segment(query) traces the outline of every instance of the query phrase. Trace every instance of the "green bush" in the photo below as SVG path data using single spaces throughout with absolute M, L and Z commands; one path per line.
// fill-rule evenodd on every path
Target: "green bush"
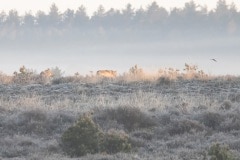
M 220 144 L 216 143 L 217 144 L 213 144 L 210 148 L 208 153 L 211 157 L 210 160 L 234 160 L 232 153 L 230 152 L 228 147 L 224 146 L 220 146 Z
M 104 152 L 104 153 L 113 154 L 119 152 L 129 152 L 131 149 L 131 145 L 129 141 L 128 135 L 123 132 L 119 132 L 115 131 L 112 130 L 106 133 L 102 132 L 102 131 L 93 121 L 90 116 L 82 116 L 84 117 L 80 117 L 76 124 L 72 126 L 66 131 L 64 133 L 61 138 L 62 142 L 61 146 L 62 146 L 63 151 L 72 157 L 76 157 L 83 156 L 87 154 L 92 154 Z
M 114 154 L 118 152 L 129 152 L 131 149 L 131 144 L 129 142 L 129 138 L 127 134 L 123 132 L 121 132 L 114 130 L 110 130 L 109 132 L 105 134 L 104 143 L 103 142 L 104 152 L 105 152 L 109 154 Z
M 62 147 L 64 152 L 73 157 L 77 156 L 83 156 L 87 154 L 92 154 L 100 152 L 101 148 L 101 144 L 103 139 L 103 134 L 96 124 L 93 122 L 91 118 L 87 116 L 82 116 L 84 117 L 80 117 L 76 124 L 68 129 L 69 130 L 65 131 L 61 138 L 62 142 Z

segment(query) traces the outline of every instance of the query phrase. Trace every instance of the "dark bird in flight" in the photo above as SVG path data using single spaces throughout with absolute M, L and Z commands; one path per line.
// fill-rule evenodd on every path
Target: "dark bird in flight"
M 217 60 L 215 59 L 209 59 L 215 62 L 217 62 Z

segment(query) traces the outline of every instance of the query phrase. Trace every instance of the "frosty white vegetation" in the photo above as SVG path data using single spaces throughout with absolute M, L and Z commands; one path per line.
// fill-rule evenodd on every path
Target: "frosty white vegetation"
M 208 75 L 200 76 L 198 69 L 185 66 L 187 70 L 182 72 L 175 69 L 167 69 L 153 76 L 147 75 L 142 68 L 135 66 L 127 72 L 114 78 L 100 78 L 94 75 L 90 76 L 52 77 L 47 84 L 35 79 L 22 79 L 24 83 L 12 79 L 16 76 L 1 75 L 0 94 L 0 158 L 5 159 L 15 158 L 16 159 L 75 159 L 65 153 L 62 147 L 61 137 L 76 121 L 86 113 L 90 114 L 92 120 L 100 129 L 105 135 L 118 133 L 130 139 L 124 143 L 131 146 L 131 152 L 122 152 L 112 153 L 107 148 L 107 152 L 98 152 L 94 154 L 85 154 L 81 159 L 191 159 L 208 159 L 226 154 L 228 158 L 236 159 L 240 156 L 239 152 L 240 148 L 240 110 L 239 106 L 240 102 L 240 78 L 227 76 L 219 77 L 215 77 Z M 20 72 L 16 75 L 26 75 L 31 77 L 40 76 L 38 73 L 26 74 L 31 71 L 27 70 L 24 72 Z M 219 151 L 222 153 L 214 155 L 215 151 Z M 106 146 L 110 145 L 108 142 Z

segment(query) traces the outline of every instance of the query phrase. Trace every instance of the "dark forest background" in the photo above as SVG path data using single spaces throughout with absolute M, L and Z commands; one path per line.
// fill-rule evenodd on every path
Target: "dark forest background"
M 39 10 L 34 16 L 31 12 L 27 12 L 24 16 L 19 16 L 18 10 L 12 10 L 7 13 L 3 11 L 0 14 L 0 39 L 1 45 L 11 44 L 16 44 L 20 45 L 27 44 L 37 44 L 41 43 L 52 44 L 57 44 L 62 43 L 67 44 L 116 42 L 144 42 L 187 39 L 188 40 L 196 39 L 223 38 L 238 38 L 240 34 L 240 13 L 234 3 L 228 5 L 225 0 L 219 0 L 214 10 L 208 10 L 206 6 L 201 6 L 190 0 L 183 8 L 174 8 L 169 11 L 162 7 L 158 3 L 154 2 L 150 4 L 144 10 L 143 8 L 135 9 L 129 3 L 124 9 L 120 10 L 112 9 L 106 11 L 102 5 L 95 11 L 91 17 L 87 15 L 85 6 L 80 6 L 76 11 L 68 9 L 61 13 L 55 4 L 51 4 L 49 14 Z

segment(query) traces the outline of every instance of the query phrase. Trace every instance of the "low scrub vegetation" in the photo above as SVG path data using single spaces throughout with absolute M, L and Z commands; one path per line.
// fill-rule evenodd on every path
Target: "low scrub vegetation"
M 201 114 L 200 114 L 198 119 L 200 119 L 198 120 L 206 126 L 213 129 L 217 129 L 224 120 L 223 116 L 221 114 L 212 112 L 205 112 Z
M 103 134 L 96 124 L 92 121 L 90 117 L 84 116 L 86 117 L 80 117 L 79 119 L 74 126 L 70 127 L 67 131 L 64 132 L 61 139 L 62 139 L 62 147 L 64 151 L 65 152 L 69 155 L 72 156 L 83 156 L 87 154 L 92 154 L 100 152 L 102 149 Z
M 118 152 L 130 152 L 132 147 L 131 148 L 131 144 L 129 140 L 129 137 L 125 132 L 121 131 L 113 130 L 109 130 L 108 132 L 104 134 L 103 148 L 103 152 L 106 152 L 108 154 L 114 154 Z
M 106 133 L 103 132 L 92 120 L 89 116 L 82 116 L 84 117 L 80 117 L 76 124 L 63 133 L 62 138 L 62 147 L 64 152 L 65 152 L 72 157 L 85 156 L 83 155 L 90 154 L 100 153 L 104 152 L 109 154 L 113 154 L 119 152 L 129 152 L 131 149 L 131 144 L 129 143 L 128 136 L 124 133 L 111 130 Z
M 94 75 L 84 77 L 79 75 L 72 77 L 49 77 L 44 83 L 12 82 L 12 77 L 5 81 L 1 78 L 0 93 L 0 159 L 80 159 L 107 159 L 147 159 L 152 160 L 177 159 L 181 160 L 204 159 L 231 159 L 240 157 L 240 133 L 240 112 L 238 96 L 240 92 L 239 78 L 218 77 L 211 79 L 200 79 L 195 76 L 191 79 L 184 77 L 187 71 L 171 70 L 172 76 L 163 75 L 155 78 L 146 80 L 146 74 L 139 66 L 134 66 L 128 75 L 143 74 L 145 79 L 124 79 L 126 75 L 120 75 L 114 79 L 104 78 L 99 79 Z M 32 71 L 24 68 L 16 74 L 32 76 L 37 73 L 25 74 Z M 52 75 L 47 68 L 42 76 Z M 63 74 L 58 69 L 54 71 Z M 177 78 L 173 75 L 177 73 Z
M 139 129 L 146 128 L 150 128 L 156 125 L 156 124 L 152 118 L 145 113 L 144 113 L 138 108 L 134 107 L 122 106 L 115 108 L 111 108 L 101 111 L 100 111 L 99 115 L 95 117 L 95 120 L 100 122 L 102 126 L 106 124 L 106 122 L 111 121 L 109 122 L 115 121 L 116 123 L 116 125 L 123 125 L 123 128 L 127 131 L 133 131 Z
M 111 78 L 98 76 L 92 72 L 91 75 L 81 76 L 78 72 L 71 76 L 65 76 L 63 71 L 57 67 L 49 69 L 49 68 L 39 73 L 32 69 L 27 68 L 24 66 L 20 67 L 18 72 L 16 71 L 11 75 L 7 75 L 3 73 L 0 73 L 0 83 L 5 84 L 13 84 L 11 83 L 20 84 L 51 84 L 72 83 L 87 82 L 91 82 L 95 83 L 104 81 L 109 80 L 117 82 L 126 82 L 128 83 L 140 81 L 157 81 L 157 85 L 169 85 L 174 80 L 192 79 L 207 80 L 215 77 L 205 74 L 203 70 L 199 70 L 197 66 L 193 65 L 185 64 L 185 68 L 182 71 L 178 69 L 170 68 L 160 69 L 155 73 L 150 73 L 137 65 L 135 65 L 129 69 L 129 71 L 115 77 Z
M 208 154 L 211 157 L 210 160 L 235 160 L 234 156 L 233 155 L 229 149 L 228 147 L 224 146 L 222 146 L 218 143 L 214 144 L 210 147 Z

